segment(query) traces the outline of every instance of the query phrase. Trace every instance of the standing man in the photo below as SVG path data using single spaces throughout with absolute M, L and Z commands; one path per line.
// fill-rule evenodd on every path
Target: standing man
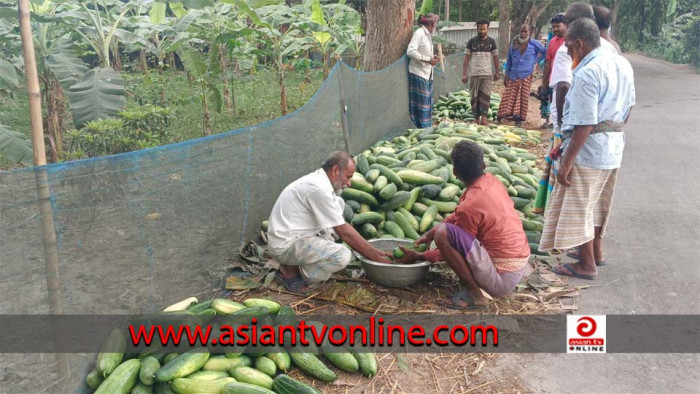
M 489 24 L 489 21 L 480 18 L 477 22 L 477 36 L 469 40 L 466 45 L 463 69 L 462 82 L 465 83 L 470 80 L 470 89 L 471 105 L 472 111 L 477 122 L 482 125 L 488 125 L 487 116 L 490 106 L 490 101 L 493 82 L 500 78 L 500 71 L 498 53 L 495 40 L 487 36 Z
M 277 199 L 270 215 L 268 233 L 268 241 L 269 253 L 280 263 L 280 270 L 275 277 L 291 292 L 303 293 L 308 291 L 307 282 L 328 280 L 333 273 L 345 268 L 352 258 L 350 248 L 335 242 L 336 237 L 345 242 L 352 248 L 365 257 L 373 261 L 389 263 L 388 257 L 390 253 L 378 250 L 368 243 L 343 217 L 344 201 L 339 195 L 345 187 L 348 187 L 355 169 L 355 164 L 349 153 L 342 151 L 335 151 L 325 160 L 321 168 L 295 181 L 286 187 Z
M 557 184 L 552 194 L 550 203 L 545 214 L 545 222 L 539 249 L 543 251 L 571 249 L 579 245 L 580 259 L 579 264 L 563 264 L 553 269 L 557 274 L 591 280 L 596 278 L 598 266 L 604 264 L 602 241 L 608 222 L 616 182 L 617 170 L 621 165 L 625 139 L 623 128 L 635 103 L 635 92 L 632 67 L 626 59 L 601 48 L 601 41 L 596 22 L 587 18 L 581 18 L 570 23 L 566 36 L 567 51 L 577 66 L 573 71 L 573 81 L 565 100 L 562 132 L 564 141 L 558 167 Z
M 407 49 L 407 55 L 410 59 L 409 64 L 409 105 L 410 115 L 414 124 L 418 128 L 427 128 L 432 126 L 432 100 L 433 68 L 439 61 L 438 57 L 434 54 L 432 38 L 439 17 L 434 14 L 420 15 L 418 22 L 422 26 L 414 32 Z
M 568 21 L 563 13 L 560 13 L 551 18 L 550 23 L 553 36 L 548 45 L 545 60 L 542 84 L 537 91 L 541 95 L 548 93 L 551 97 L 552 90 L 550 87 L 550 78 L 555 55 L 560 46 L 564 43 L 565 39 L 564 37 L 567 29 L 567 25 Z
M 564 14 L 557 14 L 550 21 L 554 36 L 548 46 L 542 84 L 538 89 L 539 95 L 546 94 L 550 96 L 550 114 L 552 121 L 552 135 L 545 160 L 545 166 L 532 211 L 539 214 L 544 213 L 548 198 L 554 186 L 556 174 L 549 152 L 561 144 L 561 136 L 560 132 L 561 120 L 557 104 L 558 96 L 563 97 L 559 106 L 563 109 L 563 100 L 571 82 L 571 67 L 572 61 L 565 48 L 565 35 L 569 21 Z
M 529 103 L 530 89 L 534 65 L 540 60 L 545 58 L 545 47 L 537 40 L 530 38 L 531 29 L 528 24 L 522 24 L 519 35 L 515 37 L 509 48 L 506 73 L 504 77 L 504 83 L 506 87 L 506 91 L 499 107 L 498 114 L 498 122 L 505 118 L 512 118 L 515 122 L 515 126 L 520 126 L 527 117 Z
M 593 6 L 593 10 L 595 18 L 596 23 L 599 29 L 601 38 L 609 42 L 616 50 L 618 54 L 622 54 L 620 48 L 617 42 L 613 40 L 609 32 L 609 29 L 611 25 L 611 11 L 607 7 L 598 5 L 597 6 Z

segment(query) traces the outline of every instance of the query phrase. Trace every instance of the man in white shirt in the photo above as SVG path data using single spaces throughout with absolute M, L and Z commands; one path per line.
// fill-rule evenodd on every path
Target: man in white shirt
M 350 249 L 342 244 L 336 243 L 334 237 L 338 237 L 363 256 L 373 261 L 389 263 L 388 257 L 391 253 L 380 251 L 372 246 L 349 224 L 345 222 L 343 215 L 345 201 L 339 196 L 343 188 L 350 186 L 352 176 L 355 170 L 355 163 L 350 155 L 343 151 L 335 151 L 325 160 L 321 168 L 293 182 L 283 190 L 273 208 L 269 218 L 268 239 L 269 252 L 280 264 L 280 271 L 276 276 L 289 291 L 302 293 L 308 291 L 307 281 L 325 281 L 335 272 L 345 268 L 352 258 Z
M 579 246 L 580 260 L 579 264 L 564 264 L 552 270 L 558 274 L 586 279 L 595 279 L 597 272 L 596 266 L 604 265 L 602 243 L 609 217 L 618 169 L 621 165 L 625 140 L 624 127 L 635 104 L 635 92 L 632 67 L 626 59 L 601 47 L 601 41 L 598 28 L 592 19 L 582 18 L 570 24 L 566 37 L 568 52 L 576 66 L 571 87 L 566 97 L 563 112 L 562 134 L 564 141 L 558 167 L 557 182 L 545 214 L 545 223 L 539 247 L 540 251 L 563 250 Z
M 421 15 L 418 20 L 421 27 L 414 32 L 407 48 L 407 55 L 409 59 L 409 111 L 413 122 L 417 128 L 427 128 L 432 126 L 432 97 L 433 69 L 434 65 L 438 63 L 438 58 L 434 53 L 432 38 L 432 34 L 435 30 L 436 25 L 439 18 L 434 14 L 428 14 L 426 15 Z

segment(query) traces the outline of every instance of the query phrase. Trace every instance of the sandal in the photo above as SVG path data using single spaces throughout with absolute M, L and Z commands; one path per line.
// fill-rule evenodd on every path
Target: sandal
M 449 302 L 442 300 L 438 302 L 441 305 L 451 309 L 464 310 L 475 310 L 484 309 L 488 307 L 487 305 L 477 305 L 474 299 L 471 295 L 467 290 L 463 290 L 459 292 L 452 295 Z M 460 301 L 464 301 L 467 305 L 464 307 Z
M 578 261 L 580 260 L 579 248 L 578 247 L 574 249 L 567 252 L 566 256 Z M 595 261 L 596 266 L 605 266 L 607 262 L 603 261 L 599 261 L 601 262 Z
M 290 278 L 283 278 L 278 270 L 275 274 L 275 279 L 282 283 L 289 292 L 301 294 L 306 294 L 311 291 L 306 282 L 301 276 L 297 276 Z M 306 290 L 301 290 L 306 287 Z
M 566 263 L 552 269 L 552 273 L 553 272 L 559 275 L 573 277 L 588 280 L 595 280 L 597 275 L 592 275 L 578 274 L 574 269 L 571 264 Z

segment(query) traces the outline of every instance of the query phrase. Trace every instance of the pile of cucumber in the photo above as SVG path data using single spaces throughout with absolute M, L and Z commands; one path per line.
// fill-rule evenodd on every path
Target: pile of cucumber
M 345 188 L 341 195 L 346 203 L 344 217 L 366 238 L 395 238 L 418 239 L 420 235 L 435 227 L 456 208 L 465 186 L 453 173 L 450 153 L 455 144 L 464 140 L 474 141 L 483 149 L 486 172 L 493 174 L 505 187 L 518 212 L 533 253 L 537 252 L 544 221 L 543 217 L 531 212 L 542 172 L 536 168 L 536 157 L 525 149 L 511 146 L 520 143 L 525 139 L 539 143 L 540 133 L 506 126 L 490 127 L 462 123 L 452 124 L 444 123 L 432 130 L 410 129 L 403 135 L 388 141 L 381 141 L 355 157 L 356 170 L 351 180 L 351 187 Z
M 348 372 L 359 372 L 369 377 L 377 375 L 378 366 L 375 355 L 371 353 L 339 352 L 336 346 L 331 353 L 328 341 L 319 347 L 311 346 L 307 353 L 288 352 L 281 348 L 276 348 L 273 352 L 261 353 L 257 352 L 229 353 L 222 355 L 212 355 L 204 348 L 181 353 L 167 353 L 152 345 L 139 354 L 127 354 L 115 350 L 126 349 L 126 339 L 121 331 L 115 329 L 105 341 L 97 358 L 96 368 L 86 376 L 86 384 L 100 394 L 126 393 L 189 394 L 199 393 L 250 394 L 316 394 L 320 391 L 286 374 L 294 366 L 306 375 L 320 381 L 331 382 L 337 379 L 336 373 L 324 363 L 323 358 L 337 369 Z M 200 316 L 231 315 L 256 316 L 270 315 L 289 316 L 296 314 L 291 307 L 282 305 L 272 300 L 251 298 L 239 303 L 225 299 L 216 299 L 200 303 L 192 297 L 165 309 L 164 313 Z M 308 322 L 306 324 L 318 326 L 322 323 Z M 218 331 L 213 327 L 212 333 Z
M 447 118 L 455 120 L 461 120 L 469 122 L 476 121 L 471 106 L 470 93 L 466 90 L 461 91 L 453 92 L 446 95 L 441 95 L 435 103 L 433 107 L 433 115 L 432 120 L 437 121 L 440 119 Z M 492 92 L 490 102 L 490 107 L 486 117 L 490 120 L 495 121 L 496 119 L 501 99 L 500 95 Z

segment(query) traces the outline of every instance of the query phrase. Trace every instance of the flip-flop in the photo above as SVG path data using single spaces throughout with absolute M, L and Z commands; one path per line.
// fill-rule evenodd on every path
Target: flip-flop
M 487 305 L 476 305 L 474 299 L 467 290 L 463 290 L 459 292 L 452 295 L 449 302 L 444 301 L 440 301 L 439 304 L 446 307 L 451 309 L 462 310 L 476 310 L 483 309 L 487 308 Z M 460 301 L 465 301 L 467 304 L 467 306 L 462 306 Z
M 578 248 L 577 247 L 575 251 L 568 251 L 566 255 L 571 258 L 578 261 L 580 260 L 580 256 L 578 250 Z M 596 266 L 605 266 L 607 262 L 603 261 L 599 261 L 601 262 L 595 262 Z
M 580 274 L 576 273 L 574 269 L 572 268 L 571 264 L 565 263 L 567 264 L 562 264 L 557 267 L 553 268 L 551 271 L 559 275 L 572 277 L 589 280 L 595 280 L 597 275 L 588 275 Z
M 304 294 L 309 293 L 312 289 L 309 288 L 305 280 L 300 276 L 296 276 L 292 278 L 288 278 L 286 279 L 282 277 L 279 271 L 275 272 L 275 278 L 281 283 L 282 283 L 287 290 L 293 293 Z M 300 291 L 305 286 L 308 288 L 304 291 Z

